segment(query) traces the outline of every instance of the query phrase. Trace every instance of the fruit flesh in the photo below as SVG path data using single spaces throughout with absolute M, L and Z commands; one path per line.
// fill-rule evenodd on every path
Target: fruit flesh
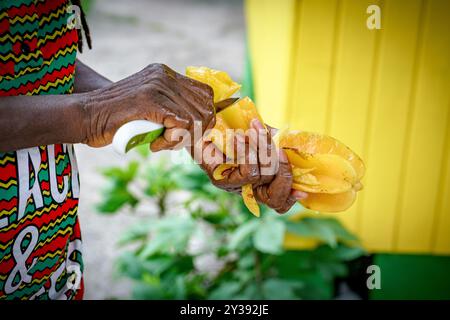
M 300 200 L 301 204 L 305 207 L 312 210 L 322 212 L 339 212 L 344 211 L 350 207 L 354 202 L 356 198 L 356 190 L 352 189 L 346 192 L 337 194 L 315 193 L 309 193 L 307 198 Z
M 236 92 L 240 89 L 241 85 L 233 81 L 229 75 L 226 72 L 212 69 L 205 67 L 200 67 L 190 66 L 186 68 L 186 74 L 188 77 L 209 85 L 213 89 L 214 95 L 214 101 L 215 103 L 226 99 L 232 96 Z
M 216 125 L 206 138 L 214 143 L 223 154 L 232 159 L 234 158 L 234 138 L 232 134 L 227 134 L 227 130 L 232 129 L 241 129 L 246 130 L 250 128 L 251 120 L 255 118 L 261 119 L 253 102 L 248 97 L 244 97 L 216 114 Z M 240 89 L 240 85 L 233 81 L 227 73 L 203 67 L 189 67 L 185 70 L 187 76 L 201 82 L 209 85 L 214 91 L 214 103 L 230 98 L 234 93 Z M 260 217 L 260 212 L 259 206 L 254 196 L 252 184 L 242 186 L 242 196 L 246 206 L 255 216 Z M 221 164 L 213 171 L 213 179 L 220 180 L 225 178 L 224 173 L 228 170 L 232 170 L 238 165 L 232 164 Z
M 357 191 L 362 189 L 361 179 L 364 175 L 365 167 L 360 157 L 344 144 L 329 136 L 310 132 L 281 130 L 274 139 L 278 147 L 284 149 L 292 166 L 293 180 L 292 189 L 307 192 L 309 197 L 298 201 L 304 206 L 312 210 L 324 212 L 337 212 L 346 210 L 354 203 Z M 264 123 L 251 99 L 244 97 L 216 114 L 216 124 L 213 131 L 207 138 L 211 141 L 230 159 L 234 159 L 234 139 L 232 134 L 227 134 L 227 130 L 232 129 L 248 130 L 252 119 L 256 118 Z M 187 67 L 186 74 L 190 77 L 211 86 L 214 92 L 214 102 L 219 102 L 230 97 L 241 87 L 224 72 L 202 67 Z M 252 185 L 247 185 L 242 188 L 242 195 L 247 208 L 259 217 L 259 207 L 254 197 Z M 219 180 L 225 178 L 226 170 L 232 170 L 238 165 L 222 164 L 213 172 L 213 177 Z
M 280 132 L 280 134 L 277 138 L 279 145 L 287 149 L 292 149 L 311 154 L 335 154 L 350 162 L 356 173 L 357 179 L 360 180 L 364 176 L 365 170 L 364 164 L 360 157 L 344 144 L 337 140 L 329 136 L 316 133 L 312 133 L 303 131 L 289 131 L 285 130 L 284 132 Z
M 221 118 L 233 129 L 239 129 L 248 130 L 250 127 L 251 121 L 256 118 L 260 120 L 261 123 L 264 123 L 262 119 L 258 113 L 255 105 L 252 100 L 248 96 L 240 99 L 230 106 L 219 112 L 217 115 Z
M 309 209 L 322 212 L 339 212 L 348 209 L 354 202 L 356 198 L 356 192 L 362 189 L 362 185 L 360 181 L 364 174 L 365 169 L 364 164 L 360 158 L 349 148 L 337 140 L 329 136 L 306 132 L 284 130 L 277 135 L 276 140 L 278 146 L 284 149 L 293 168 L 294 181 L 292 189 L 303 191 L 308 193 L 308 197 L 299 201 L 304 206 Z

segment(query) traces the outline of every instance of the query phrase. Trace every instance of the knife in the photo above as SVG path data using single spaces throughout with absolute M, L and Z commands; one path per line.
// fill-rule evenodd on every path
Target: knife
M 156 139 L 163 134 L 165 127 L 161 124 L 160 124 L 146 120 L 133 120 L 121 126 L 116 132 L 113 138 L 112 143 L 113 149 L 120 154 L 124 155 L 130 150 L 135 147 L 144 144 L 151 144 Z M 226 108 L 236 102 L 240 98 L 230 98 L 218 102 L 214 104 L 216 112 L 218 112 Z

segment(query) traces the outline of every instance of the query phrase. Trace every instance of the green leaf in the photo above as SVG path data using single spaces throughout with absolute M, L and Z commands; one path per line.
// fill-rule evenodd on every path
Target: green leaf
M 124 188 L 116 188 L 109 191 L 106 196 L 102 201 L 102 202 L 96 205 L 96 209 L 101 213 L 114 213 L 121 209 L 124 206 L 128 204 L 132 207 L 135 207 L 139 201 L 135 197 Z
M 258 226 L 255 233 L 254 232 L 253 240 L 255 248 L 262 252 L 270 254 L 280 254 L 283 250 L 283 243 L 285 231 L 285 225 L 282 221 L 275 218 L 265 218 Z
M 354 247 L 349 247 L 342 245 L 341 245 L 336 248 L 335 253 L 336 258 L 340 260 L 346 261 L 350 261 L 362 256 L 366 254 L 366 252 L 363 248 L 358 246 Z
M 140 280 L 143 272 L 142 260 L 136 257 L 133 252 L 125 252 L 118 258 L 116 266 L 117 272 L 122 275 L 126 276 L 132 279 Z
M 148 144 L 143 144 L 135 147 L 134 149 L 141 157 L 146 158 L 151 154 L 150 149 Z
M 185 277 L 182 275 L 180 275 L 175 278 L 175 281 L 173 285 L 174 295 L 174 299 L 181 300 L 186 298 L 187 290 L 186 292 Z
M 273 300 L 287 300 L 298 299 L 298 296 L 295 291 L 300 289 L 304 286 L 302 282 L 294 280 L 288 280 L 272 278 L 265 281 L 262 286 L 265 298 Z
M 255 262 L 255 260 L 254 255 L 250 254 L 244 254 L 246 255 L 241 255 L 237 261 L 237 265 L 239 269 L 253 269 Z
M 337 247 L 333 248 L 326 246 L 320 246 L 313 252 L 317 260 L 333 262 L 338 261 L 347 261 L 355 259 L 365 254 L 365 252 L 363 248 L 357 246 L 353 247 L 349 247 L 340 243 Z
M 262 292 L 260 292 L 260 289 L 256 283 L 249 283 L 240 293 L 234 296 L 234 299 L 239 300 L 247 300 L 262 299 Z
M 327 223 L 326 219 L 316 218 L 304 218 L 297 222 L 291 222 L 291 221 L 287 223 L 287 230 L 292 233 L 305 237 L 321 240 L 332 247 L 335 247 L 337 243 L 337 238 L 333 226 Z
M 138 282 L 140 283 L 136 283 L 133 287 L 132 294 L 133 299 L 140 300 L 144 300 L 165 299 L 166 297 L 165 290 L 159 285 L 150 285 L 144 282 Z
M 317 267 L 320 272 L 325 279 L 332 280 L 336 277 L 343 277 L 347 276 L 348 272 L 348 268 L 345 264 L 338 262 L 327 262 L 325 263 L 319 263 L 318 262 Z
M 146 260 L 143 266 L 144 269 L 152 274 L 156 275 L 160 275 L 161 274 L 174 264 L 174 262 L 175 262 L 173 257 L 169 255 L 165 255 L 163 256 L 154 256 L 151 258 Z
M 257 219 L 253 219 L 249 221 L 242 224 L 231 234 L 228 245 L 229 250 L 232 251 L 237 250 L 242 243 L 246 240 L 250 238 L 250 237 L 255 231 L 259 225 L 261 220 Z
M 216 289 L 212 291 L 208 298 L 208 299 L 215 300 L 226 300 L 233 299 L 236 294 L 240 291 L 242 285 L 238 282 L 224 282 L 219 285 Z
M 333 230 L 338 240 L 346 242 L 357 242 L 358 238 L 353 234 L 348 231 L 341 223 L 341 222 L 336 219 L 332 218 L 327 218 L 322 222 L 328 224 Z
M 153 228 L 151 239 L 144 247 L 139 256 L 145 258 L 157 253 L 165 253 L 184 252 L 190 237 L 193 233 L 195 229 L 195 225 L 192 219 L 188 217 L 167 217 L 156 222 Z
M 128 165 L 128 166 L 124 168 L 116 167 L 106 168 L 108 169 L 103 170 L 103 175 L 106 177 L 125 183 L 131 181 L 136 175 L 139 168 L 139 163 L 135 161 L 131 161 Z
M 139 223 L 134 225 L 126 230 L 119 238 L 118 243 L 119 245 L 123 245 L 140 240 L 145 240 L 149 233 L 152 227 L 152 223 L 151 222 L 147 222 L 145 223 L 141 222 Z
M 287 212 L 282 215 L 283 216 L 281 217 L 286 219 L 293 215 L 298 214 L 305 211 L 306 209 L 298 202 L 296 202 Z

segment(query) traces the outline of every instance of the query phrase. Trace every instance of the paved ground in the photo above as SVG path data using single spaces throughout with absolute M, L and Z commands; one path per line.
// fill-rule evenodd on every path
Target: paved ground
M 96 0 L 88 18 L 93 39 L 94 48 L 80 56 L 81 60 L 114 81 L 132 74 L 152 62 L 163 62 L 181 73 L 187 65 L 204 65 L 228 71 L 234 79 L 241 79 L 243 70 L 245 39 L 245 28 L 241 0 L 216 1 L 198 0 Z M 113 216 L 103 216 L 96 213 L 93 207 L 100 197 L 100 190 L 104 185 L 104 181 L 98 172 L 103 167 L 124 164 L 128 159 L 117 156 L 111 148 L 93 149 L 79 145 L 76 146 L 82 184 L 79 214 L 84 238 L 86 299 L 102 299 L 110 297 L 123 298 L 128 297 L 130 286 L 128 282 L 114 277 L 113 272 L 114 259 L 119 254 L 115 243 L 119 234 L 130 225 L 142 218 L 142 214 L 135 215 L 124 213 Z

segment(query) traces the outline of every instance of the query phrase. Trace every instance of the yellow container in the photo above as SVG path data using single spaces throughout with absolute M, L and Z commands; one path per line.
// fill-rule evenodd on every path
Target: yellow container
M 246 0 L 246 13 L 250 54 L 252 62 L 256 102 L 263 118 L 270 119 L 273 126 L 289 124 L 292 129 L 301 129 L 329 134 L 344 142 L 363 157 L 367 166 L 367 173 L 363 181 L 365 188 L 352 208 L 346 212 L 334 215 L 361 238 L 368 249 L 378 252 L 394 252 L 450 254 L 450 17 L 450 0 L 389 0 L 383 1 L 365 0 Z M 380 6 L 381 29 L 368 29 L 366 22 L 371 14 L 366 9 L 373 4 Z

